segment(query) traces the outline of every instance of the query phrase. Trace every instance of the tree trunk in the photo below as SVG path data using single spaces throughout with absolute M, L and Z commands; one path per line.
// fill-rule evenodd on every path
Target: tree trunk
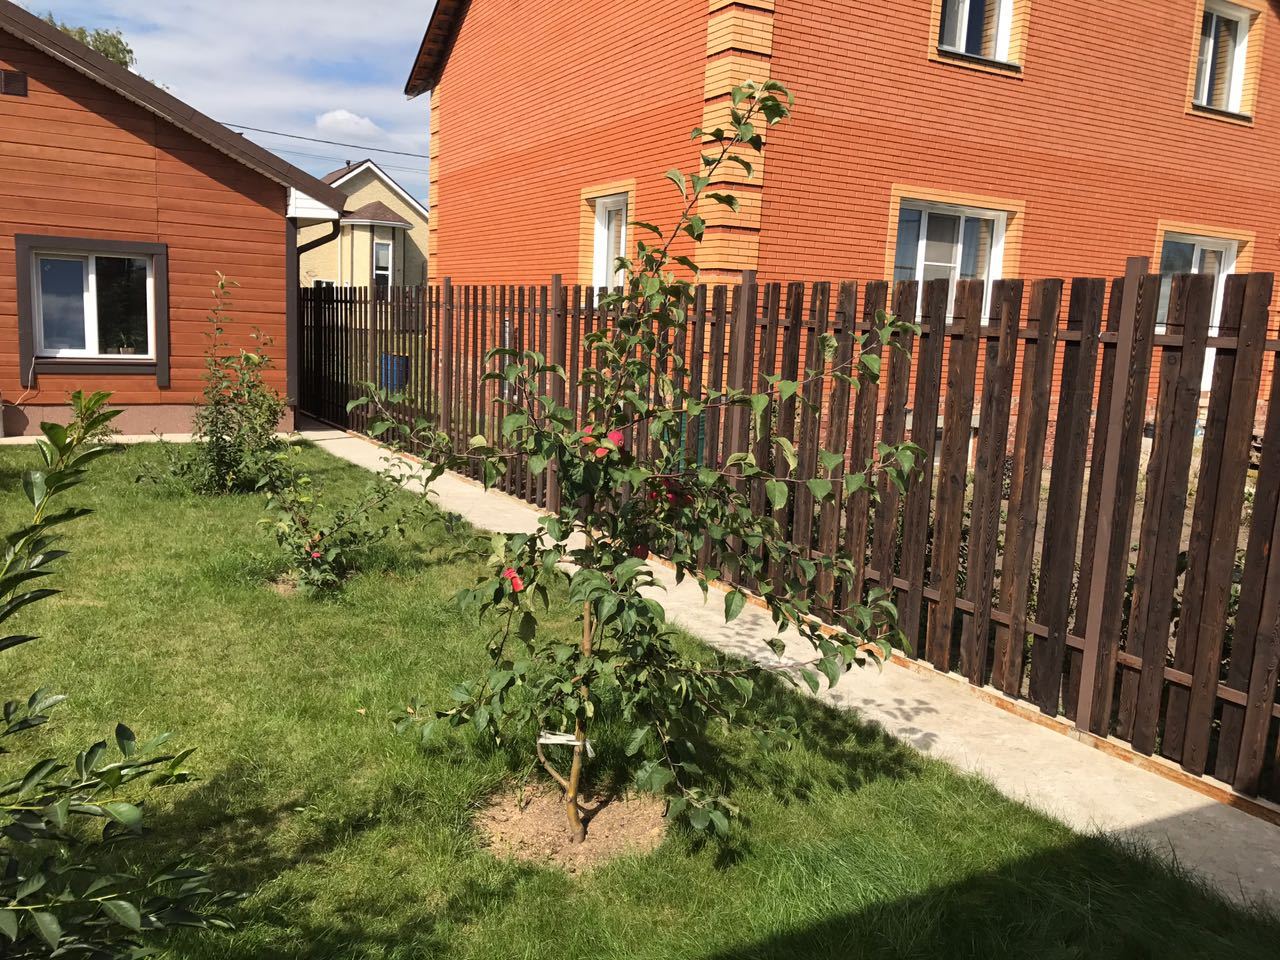
M 586 840 L 586 825 L 583 819 L 579 798 L 586 757 L 587 728 L 584 720 L 578 719 L 575 725 L 576 744 L 565 797 L 566 810 L 572 843 L 577 844 Z M 594 626 L 591 605 L 588 601 L 584 605 L 583 628 L 581 650 L 585 657 L 592 653 Z M 584 683 L 580 690 L 582 698 L 586 700 L 589 694 L 589 687 Z

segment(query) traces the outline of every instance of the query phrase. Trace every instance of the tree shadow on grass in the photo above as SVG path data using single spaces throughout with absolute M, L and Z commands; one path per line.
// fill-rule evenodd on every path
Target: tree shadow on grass
M 1036 958 L 1040 960 L 1120 960 L 1230 957 L 1234 960 L 1274 960 L 1280 940 L 1280 919 L 1268 909 L 1231 904 L 1196 879 L 1145 848 L 1097 837 L 1082 837 L 1071 843 L 953 882 L 903 896 L 869 893 L 872 904 L 704 956 L 704 960 L 930 960 L 937 958 Z M 872 874 L 868 884 L 886 882 Z
M 240 892 L 252 898 L 237 919 L 252 942 L 240 943 L 222 934 L 190 934 L 176 941 L 174 956 L 214 956 L 247 960 L 331 960 L 343 957 L 430 957 L 449 946 L 441 927 L 464 925 L 514 895 L 514 889 L 533 868 L 454 877 L 445 890 L 374 885 L 346 888 L 318 903 L 311 894 L 324 889 L 307 880 L 274 888 L 272 882 L 295 872 L 304 877 L 308 868 L 327 870 L 330 857 L 360 845 L 362 836 L 401 822 L 414 807 L 412 790 L 377 798 L 368 804 L 344 804 L 311 819 L 312 803 L 302 794 L 268 803 L 244 802 L 260 779 L 260 771 L 248 764 L 235 764 L 208 780 L 195 783 L 172 807 L 147 814 L 149 839 L 135 849 L 136 857 L 156 865 L 190 852 L 210 872 L 212 889 Z

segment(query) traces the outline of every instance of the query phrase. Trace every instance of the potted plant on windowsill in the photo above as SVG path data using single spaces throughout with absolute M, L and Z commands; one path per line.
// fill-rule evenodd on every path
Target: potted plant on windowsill
M 106 347 L 105 353 L 115 355 L 138 355 L 143 352 L 140 345 L 137 337 L 131 333 L 122 331 L 119 335 L 119 342 L 115 345 Z

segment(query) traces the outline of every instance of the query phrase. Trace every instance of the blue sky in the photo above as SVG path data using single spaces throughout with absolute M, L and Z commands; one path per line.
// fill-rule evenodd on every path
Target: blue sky
M 311 173 L 323 174 L 347 161 L 372 157 L 419 199 L 426 196 L 428 99 L 406 100 L 403 89 L 435 0 L 164 0 L 147 4 L 132 0 L 23 0 L 25 6 L 42 16 L 48 10 L 65 22 L 122 29 L 139 59 L 135 70 L 218 121 L 414 153 L 413 157 L 395 156 L 251 133 L 246 135 Z

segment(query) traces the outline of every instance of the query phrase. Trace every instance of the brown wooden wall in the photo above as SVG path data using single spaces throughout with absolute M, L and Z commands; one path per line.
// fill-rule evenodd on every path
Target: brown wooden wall
M 60 404 L 74 388 L 112 390 L 118 403 L 133 405 L 187 404 L 199 390 L 206 319 L 218 270 L 240 283 L 228 332 L 233 343 L 249 344 L 255 326 L 275 339 L 276 388 L 285 390 L 286 230 L 286 189 L 50 57 L 5 34 L 0 34 L 0 67 L 29 74 L 29 97 L 0 96 L 0 398 L 37 405 Z M 41 374 L 30 393 L 20 387 L 14 234 L 89 237 L 168 244 L 171 388 L 161 390 L 149 375 L 84 376 Z

